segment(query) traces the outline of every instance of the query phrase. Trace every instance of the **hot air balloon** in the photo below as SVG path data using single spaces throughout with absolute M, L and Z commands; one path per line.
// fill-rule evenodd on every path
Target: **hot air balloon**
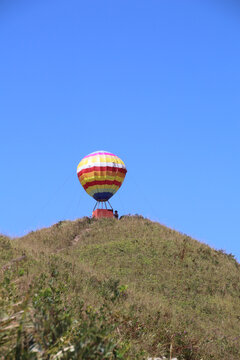
M 94 215 L 95 208 L 102 204 L 102 209 L 105 203 L 105 212 L 101 211 L 96 214 L 101 216 L 96 217 L 112 217 L 113 215 L 112 208 L 109 202 L 109 200 L 118 190 L 121 186 L 124 180 L 127 170 L 125 165 L 121 159 L 117 156 L 109 152 L 105 151 L 96 151 L 84 157 L 80 162 L 77 168 L 77 172 L 78 178 L 81 184 L 87 193 L 97 201 L 93 211 L 93 217 Z M 106 203 L 110 205 L 111 209 L 109 214 Z

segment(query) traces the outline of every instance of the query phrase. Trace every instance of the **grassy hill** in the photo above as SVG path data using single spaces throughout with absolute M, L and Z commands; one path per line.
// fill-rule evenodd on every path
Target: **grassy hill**
M 84 218 L 72 222 L 68 221 L 59 222 L 51 227 L 30 233 L 24 237 L 10 240 L 5 236 L 0 236 L 0 359 L 146 359 L 150 357 L 163 357 L 189 360 L 212 359 L 240 360 L 240 266 L 232 255 L 225 254 L 182 234 L 138 216 L 126 216 L 119 221 L 112 219 L 97 220 Z

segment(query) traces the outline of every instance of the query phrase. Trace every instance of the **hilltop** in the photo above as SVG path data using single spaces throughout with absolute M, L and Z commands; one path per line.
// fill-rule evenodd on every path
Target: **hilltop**
M 51 227 L 32 232 L 22 238 L 10 239 L 4 236 L 0 236 L 0 264 L 1 274 L 0 297 L 0 359 L 146 359 L 150 357 L 163 357 L 189 360 L 212 359 L 239 360 L 240 353 L 240 266 L 233 256 L 216 250 L 185 235 L 139 216 L 125 216 L 121 220 L 84 218 L 73 221 L 62 221 Z

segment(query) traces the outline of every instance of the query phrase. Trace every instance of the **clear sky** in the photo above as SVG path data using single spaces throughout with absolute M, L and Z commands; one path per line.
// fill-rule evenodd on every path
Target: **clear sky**
M 49 0 L 33 1 L 0 0 L 0 144 L 1 171 L 0 184 L 0 232 L 14 236 L 66 219 L 74 219 L 90 214 L 95 203 L 83 190 L 76 177 L 76 167 L 84 156 L 96 150 L 107 150 L 121 157 L 129 170 L 122 187 L 112 200 L 113 207 L 118 209 L 120 214 L 137 213 L 194 237 L 218 249 L 223 249 L 240 259 L 240 187 L 240 8 L 237 1 L 191 0 L 90 0 Z

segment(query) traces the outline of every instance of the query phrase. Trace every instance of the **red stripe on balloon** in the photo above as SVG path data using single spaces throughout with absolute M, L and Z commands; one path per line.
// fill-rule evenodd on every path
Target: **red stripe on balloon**
M 104 167 L 93 166 L 93 167 L 88 168 L 84 169 L 79 172 L 78 173 L 78 177 L 82 175 L 83 174 L 95 171 L 109 171 L 117 173 L 118 172 L 125 174 L 126 174 L 127 170 L 123 168 L 113 167 L 108 166 Z
M 97 180 L 95 181 L 89 182 L 84 185 L 83 186 L 85 190 L 89 187 L 97 185 L 106 185 L 104 184 L 111 185 L 115 185 L 120 187 L 123 184 L 120 182 L 115 180 L 111 181 L 112 180 L 107 180 L 99 181 L 101 180 Z
M 82 176 L 78 176 L 78 178 L 81 184 L 83 185 L 83 183 L 96 180 L 102 181 L 107 180 L 116 180 L 121 182 L 121 183 L 123 182 L 125 178 L 125 174 L 119 173 L 119 174 L 108 172 L 103 173 L 101 172 L 96 172 L 96 171 L 91 173 L 85 174 L 80 175 Z

